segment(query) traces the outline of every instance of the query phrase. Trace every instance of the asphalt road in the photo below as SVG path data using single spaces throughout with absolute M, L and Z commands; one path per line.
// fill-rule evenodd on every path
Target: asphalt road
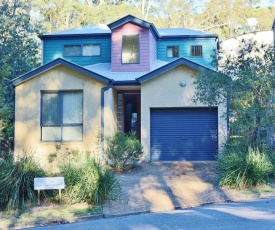
M 231 229 L 262 230 L 266 229 L 270 230 L 275 229 L 275 198 L 270 199 L 262 199 L 248 202 L 211 205 L 196 208 L 181 210 L 177 210 L 169 212 L 144 214 L 113 218 L 95 220 L 86 222 L 52 226 L 34 228 L 32 229 L 45 230 L 69 229 L 78 230 L 86 229 L 105 230 L 117 230 L 155 230 L 162 229 L 166 230 L 185 229 L 211 229 L 227 230 Z

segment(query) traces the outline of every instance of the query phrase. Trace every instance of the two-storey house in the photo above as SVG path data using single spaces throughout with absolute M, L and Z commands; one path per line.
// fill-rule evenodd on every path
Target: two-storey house
M 19 154 L 24 149 L 34 148 L 42 157 L 57 149 L 77 148 L 82 151 L 94 151 L 99 131 L 104 137 L 113 135 L 116 130 L 126 132 L 135 131 L 144 147 L 144 160 L 148 161 L 193 160 L 214 160 L 220 145 L 224 139 L 226 132 L 226 121 L 221 117 L 225 109 L 221 107 L 214 107 L 210 108 L 201 103 L 194 103 L 192 99 L 195 93 L 195 75 L 200 71 L 212 73 L 215 69 L 210 65 L 217 50 L 218 39 L 217 35 L 182 28 L 164 29 L 157 29 L 153 24 L 135 17 L 128 15 L 108 25 L 92 25 L 39 36 L 42 41 L 42 66 L 13 80 L 12 83 L 15 88 L 15 154 Z

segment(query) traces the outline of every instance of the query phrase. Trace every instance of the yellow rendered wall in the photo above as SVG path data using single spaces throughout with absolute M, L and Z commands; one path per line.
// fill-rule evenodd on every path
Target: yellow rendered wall
M 193 83 L 195 79 L 195 75 L 197 71 L 188 67 L 182 65 L 172 70 L 168 71 L 142 83 L 141 88 L 141 141 L 144 147 L 144 161 L 150 161 L 150 108 L 173 108 L 177 107 L 181 108 L 188 107 L 206 107 L 206 105 L 199 103 L 195 103 L 192 101 L 195 91 L 195 86 Z M 226 120 L 221 117 L 227 109 L 224 107 L 218 107 L 218 120 L 219 142 L 219 149 L 226 138 L 227 130 Z M 185 87 L 180 86 L 180 81 L 184 79 L 187 83 Z
M 14 149 L 15 156 L 20 155 L 25 151 L 35 153 L 35 157 L 44 165 L 48 163 L 48 155 L 51 153 L 65 154 L 62 156 L 67 157 L 66 152 L 69 152 L 73 149 L 77 149 L 84 152 L 89 150 L 93 155 L 98 153 L 96 146 L 98 141 L 97 137 L 100 130 L 101 122 L 101 88 L 107 85 L 90 77 L 75 71 L 71 69 L 60 65 L 41 74 L 19 85 L 15 89 L 15 151 Z M 73 142 L 42 142 L 41 139 L 40 114 L 41 106 L 41 90 L 83 90 L 83 141 Z M 105 120 L 109 121 L 108 126 L 116 126 L 115 121 L 111 114 L 113 110 L 108 108 L 113 103 L 111 103 L 113 92 L 107 92 L 107 102 L 105 106 Z

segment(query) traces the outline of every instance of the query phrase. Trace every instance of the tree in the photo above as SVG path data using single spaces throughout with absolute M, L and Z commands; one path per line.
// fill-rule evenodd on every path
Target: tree
M 224 39 L 246 33 L 262 30 L 270 30 L 275 11 L 275 7 L 259 7 L 257 4 L 261 1 L 255 0 L 211 0 L 207 1 L 187 0 L 164 0 L 159 5 L 160 7 L 156 11 L 158 16 L 154 22 L 157 21 L 156 25 L 160 27 L 183 27 L 218 34 L 220 39 Z M 248 20 L 254 17 L 257 23 L 253 26 L 249 26 Z
M 261 7 L 257 5 L 261 0 L 211 0 L 207 1 L 189 0 L 91 0 L 32 0 L 32 12 L 36 13 L 31 15 L 42 21 L 43 26 L 47 33 L 88 25 L 91 24 L 104 23 L 108 24 L 128 14 L 130 14 L 153 23 L 159 28 L 182 27 L 192 29 L 200 30 L 212 33 L 217 33 L 221 39 L 223 39 L 258 30 L 265 30 L 270 29 L 275 11 L 275 7 Z M 254 26 L 249 26 L 247 21 L 251 18 L 255 18 L 258 23 Z
M 254 42 L 246 42 L 237 54 L 232 53 L 230 54 L 222 52 L 218 54 L 217 62 L 219 69 L 216 73 L 210 74 L 201 73 L 195 82 L 197 93 L 193 101 L 200 101 L 211 106 L 222 105 L 227 105 L 229 109 L 230 125 L 230 134 L 235 135 L 242 138 L 249 143 L 258 145 L 262 140 L 260 138 L 267 138 L 267 131 L 273 129 L 275 124 L 275 101 L 274 99 L 275 79 L 274 51 L 273 47 L 268 46 Z M 261 130 L 265 130 L 263 133 Z
M 37 35 L 37 25 L 32 21 L 30 16 L 31 12 L 31 8 L 30 1 L 26 0 L 4 0 L 0 2 L 0 81 L 1 90 L 0 95 L 0 138 L 13 137 L 13 126 L 14 96 L 13 89 L 9 81 L 29 71 L 38 66 L 39 62 L 39 45 L 36 39 Z

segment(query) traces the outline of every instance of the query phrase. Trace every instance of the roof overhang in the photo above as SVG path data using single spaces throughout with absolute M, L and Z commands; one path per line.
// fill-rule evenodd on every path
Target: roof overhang
M 21 76 L 10 81 L 14 87 L 19 85 L 53 68 L 60 65 L 65 66 L 79 72 L 89 76 L 100 81 L 105 83 L 109 83 L 110 81 L 111 80 L 97 73 L 94 73 L 94 72 L 75 64 L 63 59 L 59 58 L 53 61 L 48 63 L 33 70 Z
M 116 21 L 109 24 L 108 23 L 108 27 L 112 30 L 113 30 L 127 23 L 131 23 L 143 28 L 148 29 L 149 29 L 157 40 L 159 38 L 159 34 L 157 30 L 153 24 L 135 17 L 131 15 L 128 15 Z
M 165 72 L 177 67 L 181 65 L 184 65 L 194 69 L 200 71 L 208 73 L 215 73 L 216 71 L 191 61 L 182 57 L 181 57 L 159 68 L 144 75 L 136 79 L 137 81 L 141 83 L 157 76 Z
M 143 20 L 131 15 L 128 15 L 115 21 L 107 25 L 109 28 L 111 30 L 110 32 L 87 33 L 67 33 L 69 34 L 64 33 L 58 34 L 60 33 L 46 34 L 42 34 L 37 36 L 42 40 L 50 39 L 79 38 L 88 38 L 86 37 L 92 38 L 97 37 L 95 38 L 102 37 L 109 37 L 111 36 L 111 32 L 113 30 L 127 23 L 131 23 L 143 28 L 150 30 L 156 40 L 183 39 L 198 39 L 202 38 L 203 39 L 207 39 L 218 38 L 218 34 L 206 34 L 198 35 L 200 34 L 190 35 L 168 35 L 170 34 L 164 35 L 160 35 L 160 34 L 156 28 L 153 23 L 150 23 L 144 20 Z M 274 28 L 274 24 L 273 22 L 273 26 Z
M 170 35 L 172 36 L 167 35 L 163 35 L 159 37 L 159 40 L 168 40 L 185 39 L 217 39 L 218 37 L 218 35 L 214 34 L 207 34 L 205 35 Z
M 93 38 L 106 37 L 110 37 L 111 35 L 111 33 L 89 33 L 85 34 L 51 34 L 47 34 L 43 35 L 43 34 L 37 36 L 42 40 L 47 39 L 62 39 L 67 38 L 65 39 L 72 38 Z

